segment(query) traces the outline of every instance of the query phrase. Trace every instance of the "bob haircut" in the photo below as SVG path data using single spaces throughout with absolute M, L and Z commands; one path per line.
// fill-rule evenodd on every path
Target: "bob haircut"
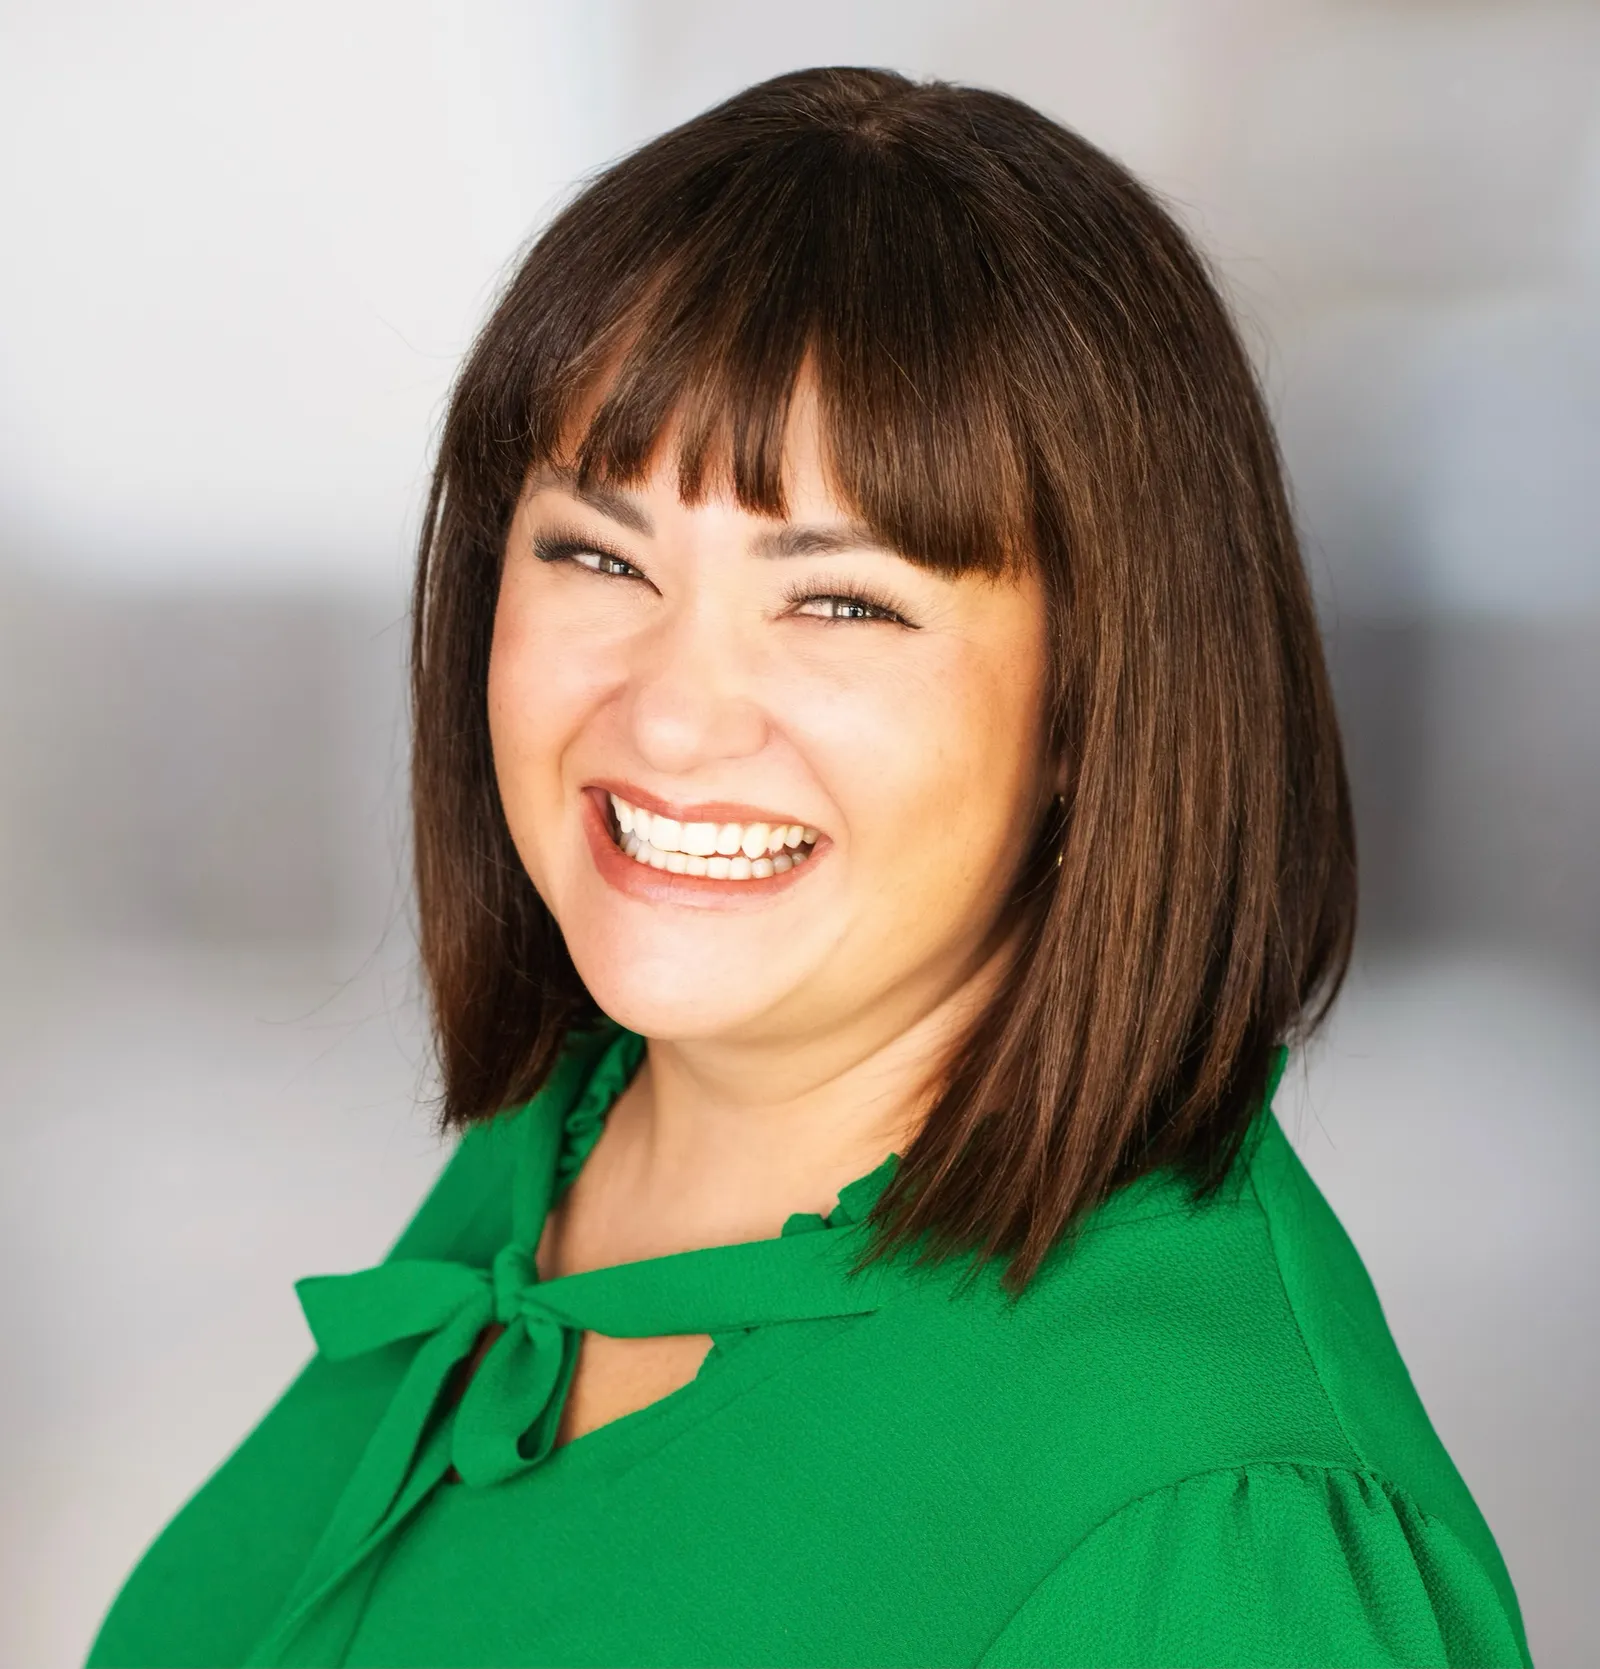
M 413 608 L 414 831 L 421 948 L 443 1081 L 442 1126 L 461 1128 L 535 1095 L 570 1035 L 604 1022 L 510 839 L 496 787 L 485 702 L 491 632 L 507 530 L 530 468 L 553 463 L 585 483 L 637 483 L 674 424 L 680 492 L 692 504 L 718 486 L 751 512 L 783 516 L 782 439 L 797 380 L 814 379 L 833 491 L 890 549 L 938 573 L 1007 576 L 1030 564 L 1042 578 L 1051 642 L 1048 732 L 1071 774 L 998 914 L 1020 924 L 1019 952 L 985 1015 L 931 1071 L 929 1112 L 875 1208 L 865 1263 L 918 1242 L 917 1261 L 1005 1258 L 1004 1287 L 1016 1295 L 1088 1210 L 1143 1174 L 1171 1166 L 1205 1199 L 1228 1175 L 1261 1106 L 1278 1042 L 1306 1036 L 1330 1006 L 1347 968 L 1356 912 L 1354 841 L 1340 736 L 1275 442 L 1245 351 L 1200 257 L 1156 199 L 1102 152 L 1013 97 L 876 70 L 828 67 L 783 75 L 747 90 L 637 150 L 592 180 L 534 243 L 479 336 L 451 396 L 422 534 Z

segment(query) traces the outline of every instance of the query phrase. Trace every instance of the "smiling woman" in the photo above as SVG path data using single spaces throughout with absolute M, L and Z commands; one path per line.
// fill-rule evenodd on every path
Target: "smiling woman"
M 104 1624 L 94 1664 L 1526 1664 L 1518 1605 L 1491 1535 L 1417 1401 L 1359 1260 L 1271 1114 L 1288 1047 L 1315 1027 L 1342 980 L 1354 924 L 1354 854 L 1339 737 L 1270 427 L 1236 334 L 1196 252 L 1148 192 L 1086 142 L 1006 96 L 840 68 L 779 77 L 665 135 L 590 183 L 536 244 L 479 338 L 452 397 L 422 541 L 414 621 L 415 843 L 422 946 L 455 1157 L 385 1262 L 299 1283 L 318 1356 L 144 1559 Z

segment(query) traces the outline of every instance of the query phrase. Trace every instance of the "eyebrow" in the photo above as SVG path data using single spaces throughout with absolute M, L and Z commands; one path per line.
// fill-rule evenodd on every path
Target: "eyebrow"
M 790 525 L 757 535 L 750 543 L 751 554 L 776 559 L 833 554 L 849 550 L 882 548 L 881 542 L 868 526 L 858 521 L 834 526 Z
M 559 487 L 608 518 L 644 537 L 652 537 L 654 533 L 653 521 L 630 494 L 596 483 L 580 484 L 575 471 L 555 465 L 549 465 L 540 470 L 534 481 L 534 491 L 546 486 Z
M 776 559 L 836 554 L 850 550 L 883 548 L 880 540 L 864 522 L 856 521 L 834 525 L 790 525 L 756 534 L 749 547 L 752 555 Z M 596 483 L 580 484 L 575 471 L 551 464 L 539 472 L 534 486 L 555 485 L 610 519 L 646 538 L 654 535 L 653 521 L 631 494 Z

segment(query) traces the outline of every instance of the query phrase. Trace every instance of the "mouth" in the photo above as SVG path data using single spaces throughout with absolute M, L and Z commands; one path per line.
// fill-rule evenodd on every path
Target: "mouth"
M 810 860 L 821 834 L 816 828 L 796 823 L 680 822 L 632 805 L 614 793 L 606 792 L 602 802 L 605 827 L 616 850 L 641 868 L 744 887 L 787 874 Z

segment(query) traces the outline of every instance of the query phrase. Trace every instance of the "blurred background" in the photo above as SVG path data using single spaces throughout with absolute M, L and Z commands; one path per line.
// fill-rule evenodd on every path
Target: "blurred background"
M 1356 973 L 1328 1034 L 1290 1072 L 1279 1115 L 1366 1256 L 1415 1380 L 1507 1555 L 1541 1666 L 1592 1663 L 1600 1485 L 1592 1407 L 1600 1355 L 1600 537 L 1600 6 L 1535 0 L 812 0 L 805 6 L 653 0 L 0 1 L 0 768 L 0 1235 L 4 1235 L 0 1660 L 72 1664 L 143 1545 L 277 1394 L 309 1349 L 289 1283 L 378 1258 L 438 1170 L 405 882 L 403 665 L 407 574 L 431 444 L 451 374 L 519 250 L 583 174 L 754 79 L 815 62 L 875 63 L 1007 89 L 1081 130 L 1161 191 L 1211 255 L 1238 308 L 1282 428 L 1335 671 L 1358 801 L 1366 907 Z

